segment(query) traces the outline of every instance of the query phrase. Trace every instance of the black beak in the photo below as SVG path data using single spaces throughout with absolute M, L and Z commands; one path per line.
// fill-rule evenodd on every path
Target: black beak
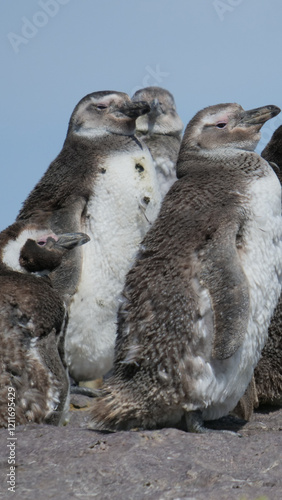
M 119 109 L 120 112 L 131 118 L 136 119 L 140 116 L 149 113 L 150 109 L 150 107 L 148 103 L 144 101 L 140 101 L 136 102 L 132 102 L 127 104 L 120 108 Z
M 237 124 L 243 126 L 260 125 L 262 126 L 266 121 L 274 117 L 280 113 L 280 108 L 276 106 L 272 105 L 268 105 L 263 107 L 257 108 L 243 112 L 240 122 Z
M 66 234 L 62 234 L 58 235 L 58 239 L 55 244 L 55 246 L 58 246 L 67 249 L 71 249 L 82 245 L 86 243 L 90 240 L 90 237 L 84 233 L 64 233 Z

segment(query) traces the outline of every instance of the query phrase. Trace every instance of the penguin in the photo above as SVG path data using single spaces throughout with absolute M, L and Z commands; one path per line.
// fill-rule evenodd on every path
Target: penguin
M 84 232 L 92 238 L 88 244 L 63 257 L 62 264 L 51 274 L 55 289 L 63 293 L 67 290 L 71 297 L 65 347 L 69 373 L 76 383 L 102 377 L 112 367 L 116 332 L 116 318 L 119 302 L 119 296 L 123 288 L 126 274 L 132 265 L 142 239 L 159 212 L 161 199 L 153 164 L 148 148 L 134 136 L 136 118 L 150 110 L 149 105 L 143 102 L 132 102 L 126 93 L 112 91 L 102 91 L 88 94 L 76 106 L 71 116 L 65 142 L 62 150 L 24 203 L 17 220 L 22 221 L 30 219 L 49 226 L 54 233 L 69 232 Z
M 254 400 L 254 408 L 260 404 L 264 404 L 282 406 L 282 294 L 281 294 L 270 324 L 268 332 L 268 338 L 260 359 L 258 364 L 255 369 L 254 373 L 254 377 L 256 388 L 258 404 Z M 260 155 L 273 167 L 281 185 L 282 181 L 282 125 L 275 130 L 270 141 Z
M 113 431 L 135 428 L 154 428 L 177 425 L 183 420 L 189 432 L 207 432 L 202 422 L 217 419 L 226 415 L 234 408 L 248 386 L 266 339 L 268 326 L 281 290 L 282 248 L 281 187 L 271 167 L 254 150 L 260 138 L 260 129 L 265 122 L 279 113 L 280 109 L 272 105 L 246 111 L 239 104 L 220 104 L 203 109 L 187 124 L 177 163 L 177 180 L 167 193 L 156 221 L 143 240 L 134 265 L 127 276 L 118 317 L 118 327 L 113 374 L 103 385 L 102 395 L 94 401 L 91 410 L 89 428 Z
M 9 421 L 19 425 L 29 423 L 47 423 L 57 425 L 63 424 L 68 420 L 69 398 L 69 382 L 63 355 L 64 330 L 67 319 L 65 303 L 60 294 L 52 287 L 52 283 L 48 276 L 60 264 L 63 255 L 78 245 L 86 243 L 90 238 L 82 233 L 56 235 L 47 229 L 40 229 L 34 225 L 15 223 L 0 234 L 0 367 L 0 427 L 8 427 Z
M 261 357 L 255 369 L 253 378 L 245 393 L 233 411 L 234 415 L 247 420 L 251 418 L 254 409 L 264 404 L 278 406 L 282 404 L 282 372 L 281 368 L 282 358 L 282 337 L 281 333 L 282 323 L 282 296 L 280 295 L 278 302 L 272 317 L 268 331 L 268 337 L 265 345 L 262 351 Z M 280 169 L 282 166 L 282 125 L 275 130 L 271 139 L 261 153 L 262 158 L 266 160 L 273 169 L 281 184 L 282 182 L 282 173 Z
M 136 136 L 147 145 L 153 158 L 162 199 L 176 179 L 176 163 L 179 151 L 183 129 L 183 124 L 177 112 L 173 95 L 168 90 L 155 86 L 139 89 L 132 97 L 133 102 L 146 101 L 150 106 L 150 112 L 139 117 L 136 122 Z

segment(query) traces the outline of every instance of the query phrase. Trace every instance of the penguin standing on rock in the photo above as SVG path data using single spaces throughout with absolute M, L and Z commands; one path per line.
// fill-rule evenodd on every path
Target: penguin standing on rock
M 234 411 L 235 415 L 246 420 L 250 419 L 253 413 L 253 409 L 258 407 L 260 404 L 275 405 L 282 405 L 282 295 L 281 293 L 278 302 L 272 317 L 268 331 L 268 337 L 265 345 L 262 351 L 261 357 L 254 371 L 254 376 L 244 395 L 240 400 Z M 272 167 L 282 185 L 282 125 L 274 133 L 271 139 L 262 152 L 261 155 Z
M 247 111 L 237 104 L 221 104 L 201 110 L 187 126 L 181 146 L 177 167 L 178 178 L 165 197 L 159 216 L 143 241 L 134 266 L 128 273 L 124 290 L 124 301 L 119 310 L 118 329 L 113 376 L 106 381 L 101 397 L 96 399 L 91 409 L 92 427 L 96 429 L 121 430 L 135 427 L 150 428 L 176 424 L 185 416 L 188 432 L 204 432 L 203 420 L 212 420 L 227 415 L 236 405 L 249 383 L 267 336 L 269 323 L 281 290 L 282 248 L 281 187 L 272 169 L 254 150 L 260 138 L 260 129 L 265 122 L 281 111 L 274 105 Z
M 39 229 L 34 225 L 15 223 L 0 234 L 0 403 L 0 427 L 7 427 L 11 410 L 15 413 L 15 425 L 24 424 L 28 422 L 62 424 L 66 421 L 69 407 L 69 383 L 63 356 L 63 347 L 66 317 L 65 304 L 60 294 L 53 289 L 50 279 L 46 276 L 59 266 L 63 256 L 77 246 L 85 243 L 90 239 L 82 233 L 56 235 L 49 231 Z
M 64 257 L 61 266 L 54 271 L 52 278 L 56 290 L 69 293 L 72 297 L 70 305 L 69 320 L 66 336 L 66 358 L 70 374 L 76 382 L 98 378 L 107 372 L 112 366 L 116 333 L 116 318 L 119 296 L 122 290 L 126 274 L 133 263 L 139 244 L 157 215 L 160 207 L 160 196 L 153 164 L 149 151 L 134 135 L 136 118 L 150 111 L 149 104 L 142 102 L 132 102 L 125 93 L 111 91 L 90 93 L 80 101 L 73 111 L 63 149 L 26 200 L 18 217 L 19 221 L 31 219 L 47 225 L 55 232 L 83 232 L 89 234 L 91 240 L 89 244 Z
M 255 381 L 258 401 L 259 404 L 282 405 L 282 294 L 280 294 L 279 300 L 270 323 L 267 342 L 262 352 L 261 358 L 254 372 Z M 282 125 L 274 133 L 270 141 L 264 149 L 261 154 L 264 159 L 270 163 L 282 184 Z
M 147 145 L 153 158 L 162 199 L 176 179 L 176 164 L 180 146 L 183 128 L 183 124 L 176 110 L 174 98 L 170 92 L 162 88 L 153 86 L 141 89 L 136 92 L 132 98 L 133 102 L 146 101 L 150 106 L 150 112 L 139 117 L 136 122 L 136 136 Z

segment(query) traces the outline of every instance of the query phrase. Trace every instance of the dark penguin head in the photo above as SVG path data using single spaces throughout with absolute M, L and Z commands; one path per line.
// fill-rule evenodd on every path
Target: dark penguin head
M 263 150 L 261 154 L 261 156 L 269 162 L 274 162 L 281 170 L 282 168 L 282 125 L 276 129 L 271 139 L 267 145 Z
M 276 106 L 270 105 L 246 111 L 239 105 L 235 104 L 221 104 L 208 107 L 197 113 L 187 126 L 184 135 L 184 140 L 189 148 L 196 150 L 198 152 L 207 150 L 211 154 L 215 154 L 219 153 L 223 150 L 240 149 L 250 151 L 254 150 L 260 138 L 260 130 L 265 122 L 279 113 L 280 109 Z
M 181 136 L 183 128 L 183 124 L 177 113 L 174 99 L 171 93 L 165 89 L 153 86 L 138 90 L 132 97 L 132 102 L 139 103 L 144 101 L 148 103 L 150 107 L 150 112 L 138 118 L 136 124 L 136 131 L 142 134 L 158 134 L 171 135 L 179 137 Z
M 40 229 L 33 225 L 27 226 L 19 223 L 15 223 L 0 234 L 0 258 L 3 264 L 15 271 L 34 273 L 34 272 L 47 274 L 52 271 L 61 264 L 63 256 L 72 249 L 89 241 L 90 237 L 83 233 L 69 233 L 57 235 L 47 229 Z
M 142 101 L 138 102 L 132 102 L 128 95 L 122 92 L 108 91 L 102 91 L 89 94 L 79 101 L 72 114 L 70 119 L 67 137 L 73 134 L 90 138 L 98 137 L 110 134 L 133 135 L 135 128 L 135 122 L 138 117 L 150 111 L 150 107 L 147 103 Z
M 63 255 L 68 251 L 89 241 L 90 238 L 85 233 L 68 233 L 57 235 L 54 234 L 41 236 L 39 239 L 35 240 L 29 238 L 21 249 L 19 261 L 22 268 L 30 272 L 52 271 L 61 264 Z

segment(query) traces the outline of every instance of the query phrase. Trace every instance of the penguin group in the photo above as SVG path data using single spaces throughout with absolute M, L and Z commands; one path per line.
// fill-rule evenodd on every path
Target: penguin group
M 203 422 L 216 419 L 234 412 L 248 420 L 257 404 L 282 404 L 282 236 L 281 187 L 279 171 L 282 131 L 278 129 L 260 157 L 255 151 L 263 124 L 281 111 L 277 106 L 271 105 L 246 111 L 239 104 L 218 104 L 203 109 L 190 120 L 184 132 L 172 93 L 160 87 L 150 87 L 138 90 L 132 98 L 123 92 L 111 91 L 92 92 L 81 99 L 71 115 L 63 148 L 24 202 L 15 222 L 0 234 L 0 367 L 0 426 L 7 427 L 9 420 L 8 389 L 14 391 L 13 406 L 17 425 L 30 422 L 64 425 L 69 419 L 70 386 L 103 377 L 104 381 L 89 409 L 89 428 L 112 431 L 136 428 L 149 429 L 184 424 L 188 432 L 208 432 Z

